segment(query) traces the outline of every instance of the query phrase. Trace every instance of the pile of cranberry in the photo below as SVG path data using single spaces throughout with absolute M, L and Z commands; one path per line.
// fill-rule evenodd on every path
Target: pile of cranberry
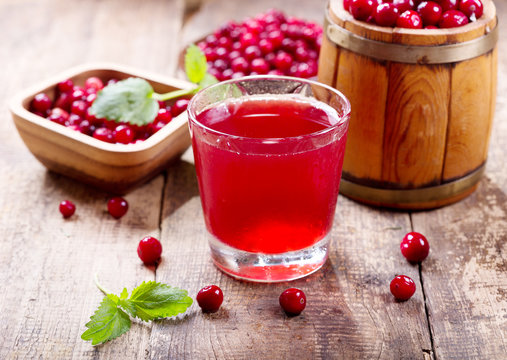
M 180 99 L 170 105 L 160 101 L 158 114 L 152 122 L 144 126 L 140 126 L 98 118 L 90 112 L 90 108 L 97 96 L 97 92 L 104 88 L 104 83 L 99 77 L 88 77 L 83 86 L 76 85 L 69 79 L 60 82 L 55 86 L 53 99 L 47 93 L 38 93 L 30 103 L 30 111 L 49 120 L 105 142 L 123 144 L 137 143 L 145 140 L 159 130 L 186 109 L 189 99 Z M 109 79 L 105 85 L 117 82 L 115 79 Z
M 483 13 L 483 5 L 481 0 L 435 0 L 431 1 L 413 0 L 343 0 L 344 9 L 350 12 L 355 19 L 387 27 L 397 27 L 415 29 L 422 29 L 453 28 L 463 26 L 480 18 Z
M 322 27 L 318 24 L 294 17 L 288 16 L 278 10 L 271 9 L 254 17 L 248 18 L 241 22 L 230 21 L 221 27 L 198 44 L 208 60 L 208 71 L 220 81 L 250 75 L 263 74 L 286 75 L 304 78 L 309 78 L 317 75 L 318 59 L 322 34 Z

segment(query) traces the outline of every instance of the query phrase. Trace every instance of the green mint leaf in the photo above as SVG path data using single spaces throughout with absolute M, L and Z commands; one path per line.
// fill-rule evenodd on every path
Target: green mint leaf
M 136 125 L 144 125 L 153 121 L 158 113 L 159 107 L 158 103 L 152 96 L 154 92 L 152 87 L 146 80 L 138 78 L 128 78 L 114 84 L 110 84 L 98 92 L 96 100 L 92 103 L 91 112 L 99 118 L 104 118 L 118 122 L 127 122 Z
M 89 322 L 85 325 L 88 329 L 80 336 L 83 340 L 87 341 L 91 340 L 93 345 L 101 344 L 118 337 L 126 332 L 130 329 L 131 323 L 129 316 L 125 312 L 118 308 L 116 303 L 107 295 L 103 300 L 99 307 L 91 317 Z
M 184 62 L 185 70 L 187 77 L 192 83 L 199 84 L 204 78 L 207 72 L 207 61 L 205 56 L 198 46 L 192 44 L 186 50 Z
M 121 294 L 120 295 L 120 300 L 123 300 L 128 298 L 128 293 L 127 288 L 124 288 Z
M 132 291 L 131 297 L 127 300 L 121 301 L 121 305 L 134 316 L 139 318 L 144 321 L 148 321 L 177 315 L 184 312 L 192 304 L 193 300 L 189 297 L 187 291 L 175 287 L 171 287 L 165 284 L 150 281 L 144 282 Z
M 216 83 L 218 83 L 218 81 L 215 76 L 212 75 L 208 73 L 206 73 L 203 79 L 199 82 L 200 88 L 205 88 Z

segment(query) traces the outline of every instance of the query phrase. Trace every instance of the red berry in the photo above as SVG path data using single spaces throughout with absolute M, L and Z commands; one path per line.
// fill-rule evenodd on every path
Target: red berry
M 255 45 L 250 45 L 244 50 L 244 54 L 243 52 L 245 58 L 250 61 L 256 58 L 258 58 L 262 56 L 262 53 L 259 47 Z
M 162 253 L 162 246 L 159 240 L 151 236 L 147 236 L 140 240 L 137 250 L 138 256 L 142 260 L 144 264 L 149 265 L 155 264 L 160 258 Z
M 253 71 L 259 74 L 267 74 L 270 69 L 270 67 L 266 60 L 262 58 L 256 58 L 252 60 L 251 65 L 251 71 Z
M 458 0 L 440 0 L 439 3 L 442 8 L 442 12 L 445 12 L 449 10 L 457 10 L 458 8 Z
M 396 24 L 397 27 L 413 29 L 421 29 L 422 27 L 422 22 L 421 18 L 417 12 L 413 10 L 407 10 L 398 17 Z
M 74 87 L 73 81 L 69 79 L 67 79 L 62 81 L 57 84 L 57 89 L 58 93 L 62 94 L 63 93 L 67 93 L 72 91 Z
M 70 111 L 72 114 L 76 114 L 82 117 L 85 117 L 89 106 L 87 102 L 88 101 L 81 100 L 77 100 L 73 102 L 72 102 L 71 106 Z
M 42 113 L 46 113 L 52 106 L 52 102 L 48 95 L 44 93 L 40 93 L 36 95 L 35 96 L 31 103 L 31 109 L 34 111 Z
M 350 12 L 355 19 L 365 21 L 368 17 L 372 15 L 377 4 L 377 2 L 372 0 L 351 0 L 349 7 Z
M 94 77 L 89 77 L 85 82 L 85 89 L 93 89 L 96 91 L 97 91 L 101 90 L 104 86 L 104 85 L 101 79 L 97 77 L 93 76 Z
M 442 9 L 440 5 L 435 2 L 431 1 L 423 1 L 418 5 L 417 10 L 420 15 L 423 22 L 425 26 L 435 25 L 438 24 L 442 14 Z
M 75 206 L 72 202 L 68 200 L 65 200 L 61 202 L 59 206 L 59 210 L 63 216 L 64 218 L 68 218 L 74 214 L 75 212 L 76 207 Z
M 77 100 L 85 100 L 87 95 L 83 90 L 78 88 L 74 87 L 74 89 L 70 94 L 70 103 L 71 103 Z
M 461 11 L 455 10 L 449 10 L 445 12 L 444 13 L 439 22 L 439 27 L 442 28 L 453 28 L 462 26 L 468 24 L 468 19 L 465 14 L 464 15 Z
M 283 51 L 279 51 L 276 55 L 273 61 L 274 65 L 277 69 L 282 71 L 287 70 L 290 68 L 293 63 L 293 59 L 291 55 L 286 52 Z
M 374 13 L 374 17 L 376 24 L 382 26 L 386 26 L 391 27 L 395 25 L 397 20 L 399 16 L 399 10 L 394 4 L 390 3 L 382 3 L 377 6 Z
M 56 107 L 52 109 L 48 118 L 49 120 L 59 124 L 65 126 L 68 121 L 69 117 L 69 114 L 64 110 Z
M 171 108 L 171 113 L 174 118 L 184 112 L 187 108 L 188 104 L 190 100 L 186 99 L 178 99 Z
M 218 311 L 223 301 L 223 292 L 218 286 L 214 285 L 210 285 L 203 288 L 197 293 L 196 299 L 203 312 L 213 313 Z
M 65 93 L 61 93 L 56 99 L 54 105 L 54 107 L 57 107 L 63 109 L 67 111 L 70 111 L 71 101 L 71 94 L 68 92 L 63 92 Z
M 419 262 L 424 260 L 428 256 L 430 248 L 427 240 L 424 235 L 417 232 L 408 232 L 404 237 L 400 245 L 401 252 L 406 259 L 411 262 Z
M 403 275 L 398 275 L 391 281 L 390 286 L 390 290 L 392 294 L 397 300 L 404 301 L 410 299 L 416 290 L 416 286 L 414 282 L 410 277 Z
M 165 124 L 169 123 L 172 119 L 172 115 L 170 111 L 165 108 L 160 108 L 157 115 L 155 119 L 155 121 L 162 122 Z
M 99 127 L 101 128 L 96 128 L 93 134 L 93 137 L 99 140 L 110 143 L 114 143 L 114 136 L 112 130 L 106 127 Z
M 246 73 L 249 69 L 249 64 L 247 60 L 245 58 L 241 57 L 238 57 L 231 61 L 231 69 L 235 72 L 241 72 Z
M 393 2 L 392 3 L 398 8 L 399 12 L 399 14 L 401 14 L 408 10 L 413 10 L 415 6 L 414 1 L 415 0 L 393 0 Z
M 483 12 L 483 5 L 481 1 L 482 0 L 461 0 L 461 1 L 459 5 L 459 10 L 465 14 L 470 20 L 474 21 L 478 19 L 482 16 Z
M 289 315 L 298 315 L 305 309 L 306 305 L 306 297 L 303 291 L 299 289 L 295 288 L 289 288 L 282 293 L 279 298 L 279 302 L 283 310 Z
M 124 198 L 120 197 L 113 197 L 108 201 L 107 205 L 108 211 L 110 215 L 117 219 L 121 218 L 123 216 L 127 213 L 128 209 L 128 203 Z
M 116 127 L 114 131 L 114 140 L 118 143 L 124 144 L 128 144 L 132 142 L 134 139 L 134 132 L 130 127 L 130 126 L 123 124 L 121 124 Z

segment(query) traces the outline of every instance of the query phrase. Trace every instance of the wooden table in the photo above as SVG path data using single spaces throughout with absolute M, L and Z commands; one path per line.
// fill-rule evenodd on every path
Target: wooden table
M 291 14 L 322 22 L 326 0 L 310 1 L 299 0 L 207 1 L 199 7 L 200 1 L 166 0 L 1 0 L 0 5 L 0 155 L 0 231 L 0 359 L 206 359 L 356 359 L 507 359 L 507 172 L 504 162 L 507 155 L 507 42 L 507 1 L 496 0 L 500 23 L 498 100 L 486 174 L 475 193 L 460 203 L 433 211 L 414 212 L 394 212 L 366 207 L 340 196 L 329 258 L 323 269 L 308 278 L 290 283 L 262 285 L 236 281 L 219 272 L 210 261 L 193 165 L 184 157 L 146 185 L 126 195 L 131 210 L 121 220 L 113 220 L 104 209 L 110 195 L 47 171 L 29 152 L 17 134 L 7 108 L 11 94 L 70 67 L 89 61 L 114 61 L 168 75 L 175 74 L 180 47 L 210 31 L 225 20 L 253 15 L 275 6 Z M 124 286 L 130 289 L 146 280 L 156 280 L 187 289 L 193 298 L 202 286 L 215 282 L 225 291 L 225 301 L 219 313 L 203 315 L 195 302 L 184 316 L 148 324 L 135 321 L 128 334 L 97 348 L 80 339 L 84 326 L 103 297 L 92 281 L 96 272 L 104 285 L 118 294 Z M 431 243 L 431 253 L 421 266 L 408 264 L 398 250 L 402 235 L 412 230 L 424 233 Z M 147 234 L 161 239 L 164 248 L 163 261 L 157 269 L 144 267 L 136 255 L 137 242 Z M 303 288 L 309 304 L 301 316 L 288 318 L 278 306 L 278 295 L 289 286 Z M 399 303 L 389 293 L 389 281 L 399 272 L 414 278 L 418 288 L 412 300 Z M 77 214 L 67 221 L 58 214 L 58 203 L 69 198 L 77 204 Z

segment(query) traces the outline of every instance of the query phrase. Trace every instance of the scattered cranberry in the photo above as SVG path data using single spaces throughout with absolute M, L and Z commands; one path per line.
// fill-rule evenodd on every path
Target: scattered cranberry
M 282 293 L 279 298 L 279 302 L 283 310 L 289 315 L 298 315 L 305 309 L 306 305 L 306 297 L 303 291 L 296 288 L 289 288 Z
M 424 260 L 428 256 L 430 248 L 429 244 L 425 236 L 417 232 L 408 232 L 404 237 L 400 245 L 401 252 L 406 259 L 411 262 L 420 262 Z
M 112 143 L 114 142 L 114 136 L 113 131 L 105 127 L 99 127 L 101 128 L 97 128 L 93 133 L 94 138 L 105 142 Z
M 439 3 L 442 8 L 443 13 L 444 12 L 450 10 L 457 10 L 458 8 L 458 0 L 440 0 Z
M 57 84 L 57 90 L 60 94 L 67 93 L 71 92 L 73 90 L 74 84 L 72 80 L 68 79 L 62 81 Z
M 390 290 L 392 294 L 397 300 L 404 301 L 410 299 L 416 290 L 416 286 L 414 282 L 410 277 L 403 275 L 398 275 L 391 281 L 390 286 Z
M 197 293 L 196 299 L 203 312 L 213 313 L 218 311 L 223 301 L 223 292 L 218 286 L 214 285 L 210 285 L 203 288 Z
M 64 218 L 68 218 L 72 216 L 75 212 L 76 207 L 75 207 L 74 203 L 68 200 L 63 200 L 59 205 L 59 210 L 63 216 Z
M 108 201 L 107 205 L 108 211 L 110 215 L 117 219 L 121 218 L 123 216 L 127 213 L 128 209 L 128 203 L 124 198 L 120 197 L 113 197 Z
M 160 259 L 162 252 L 162 246 L 159 240 L 151 236 L 147 236 L 140 240 L 137 250 L 138 255 L 145 265 L 152 265 L 156 263 Z
M 171 113 L 174 118 L 184 112 L 187 108 L 188 104 L 190 100 L 186 99 L 178 99 L 171 108 Z

